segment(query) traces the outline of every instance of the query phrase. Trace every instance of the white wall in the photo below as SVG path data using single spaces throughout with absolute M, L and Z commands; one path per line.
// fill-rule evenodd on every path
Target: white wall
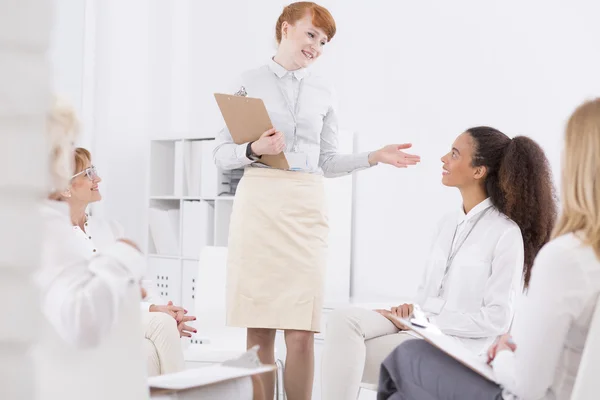
M 71 102 L 81 119 L 83 119 L 84 108 L 84 97 L 85 85 L 84 72 L 86 65 L 84 44 L 86 37 L 86 27 L 85 14 L 87 0 L 54 0 L 55 9 L 49 56 L 52 72 L 52 88 L 54 93 L 58 94 Z M 91 132 L 87 129 L 87 125 L 83 123 L 83 129 L 78 144 L 85 147 L 91 147 Z
M 150 2 L 143 0 L 104 0 L 95 4 L 95 82 L 93 140 L 94 146 L 93 153 L 94 161 L 104 182 L 100 188 L 105 199 L 94 207 L 94 213 L 118 220 L 124 226 L 127 236 L 142 244 L 146 225 L 146 189 L 149 146 L 150 106 L 154 84 L 150 77 L 152 62 L 150 58 Z
M 321 3 L 330 8 L 338 23 L 338 34 L 314 68 L 330 76 L 339 93 L 342 126 L 359 132 L 358 151 L 370 150 L 391 142 L 413 142 L 423 161 L 417 168 L 399 171 L 383 166 L 358 174 L 357 179 L 353 274 L 353 294 L 358 297 L 412 295 L 426 252 L 431 229 L 442 213 L 460 206 L 457 192 L 440 185 L 440 159 L 457 135 L 470 126 L 484 124 L 495 126 L 510 135 L 527 134 L 539 142 L 547 152 L 556 173 L 559 166 L 561 134 L 565 119 L 575 106 L 585 98 L 600 94 L 600 54 L 597 50 L 600 27 L 596 20 L 600 7 L 593 1 L 527 1 L 484 2 L 476 1 L 397 2 L 378 0 L 367 2 L 328 0 Z M 213 135 L 222 123 L 212 93 L 225 90 L 240 71 L 263 63 L 275 50 L 273 35 L 276 18 L 287 1 L 275 0 L 258 2 L 246 0 L 203 2 L 186 0 L 155 2 L 133 2 L 128 5 L 107 1 L 108 11 L 98 25 L 99 56 L 97 101 L 101 103 L 96 114 L 97 161 L 104 176 L 104 212 L 122 221 L 135 240 L 144 238 L 147 137 Z
M 53 78 L 53 87 L 55 91 L 70 99 L 78 111 L 81 112 L 84 56 L 83 52 L 84 38 L 84 25 L 85 1 L 79 0 L 55 0 L 55 6 L 54 21 L 51 39 L 50 59 L 52 64 Z
M 419 269 L 427 253 L 429 233 L 442 213 L 459 207 L 457 190 L 442 187 L 439 158 L 447 151 L 455 136 L 470 126 L 484 124 L 495 126 L 510 135 L 525 134 L 537 140 L 545 149 L 555 172 L 558 173 L 562 127 L 566 117 L 579 102 L 591 95 L 600 95 L 600 80 L 596 77 L 600 66 L 600 53 L 596 51 L 600 28 L 593 20 L 599 13 L 573 3 L 556 6 L 556 2 L 465 2 L 371 2 L 368 8 L 339 1 L 334 9 L 339 21 L 346 21 L 347 36 L 340 30 L 336 52 L 346 67 L 336 76 L 337 86 L 342 88 L 343 116 L 363 133 L 358 147 L 364 150 L 392 141 L 412 141 L 423 162 L 417 169 L 396 172 L 388 167 L 369 171 L 358 176 L 357 212 L 354 267 L 354 296 L 414 292 Z M 349 22 L 360 15 L 363 24 L 350 26 Z

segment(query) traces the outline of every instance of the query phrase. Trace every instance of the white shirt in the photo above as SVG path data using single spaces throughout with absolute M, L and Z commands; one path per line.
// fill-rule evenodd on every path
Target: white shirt
M 511 393 L 521 399 L 533 400 L 570 399 L 600 289 L 600 262 L 591 247 L 585 245 L 575 234 L 567 234 L 549 242 L 539 253 L 535 260 L 528 292 L 519 305 L 512 330 L 513 338 L 517 346 L 516 352 L 504 351 L 498 353 L 492 365 L 498 382 L 505 388 L 504 399 L 514 399 Z
M 122 226 L 115 221 L 107 221 L 97 218 L 88 217 L 84 225 L 85 231 L 81 230 L 80 226 L 74 226 L 73 229 L 82 246 L 88 251 L 90 256 L 108 249 L 116 243 L 119 238 L 124 238 L 124 230 Z M 143 278 L 140 285 L 146 290 L 147 294 L 146 298 L 140 303 L 142 311 L 149 311 L 150 305 L 161 305 L 166 304 L 159 294 L 153 281 L 150 279 Z
M 147 398 L 145 357 L 140 344 L 141 326 L 138 303 L 140 296 L 138 281 L 143 273 L 145 265 L 143 256 L 136 250 L 123 243 L 116 243 L 101 254 L 91 255 L 73 233 L 68 205 L 61 202 L 45 201 L 41 210 L 44 225 L 42 236 L 41 267 L 35 274 L 44 316 L 37 331 L 38 343 L 32 348 L 36 379 L 35 384 L 36 398 L 52 400 L 56 399 L 71 400 L 85 398 L 91 400 L 126 398 Z
M 444 333 L 456 337 L 458 341 L 477 354 L 484 353 L 497 336 L 508 331 L 512 319 L 515 299 L 522 291 L 523 285 L 524 247 L 520 229 L 517 224 L 496 209 L 489 198 L 476 206 L 466 216 L 462 208 L 458 215 L 452 213 L 441 220 L 433 242 L 428 261 L 417 295 L 416 302 L 432 323 L 439 327 Z M 441 298 L 446 303 L 438 314 L 427 309 L 428 299 L 438 297 L 453 239 L 456 229 L 455 247 L 467 238 L 459 249 L 448 271 Z M 472 227 L 471 233 L 465 237 Z M 480 218 L 479 223 L 473 225 Z
M 92 254 L 73 234 L 68 205 L 62 202 L 46 201 L 41 209 L 45 224 L 41 266 L 36 279 L 41 288 L 41 294 L 43 311 L 58 333 L 65 341 L 82 347 L 92 347 L 98 344 L 111 328 L 118 313 L 122 297 L 132 285 L 137 285 L 143 274 L 145 267 L 144 259 L 141 253 L 124 243 L 116 243 L 105 249 L 102 254 Z
M 232 90 L 232 94 L 243 87 L 247 93 L 248 97 L 261 98 L 264 102 L 273 126 L 285 135 L 286 151 L 306 154 L 308 166 L 306 172 L 323 174 L 328 177 L 344 175 L 356 170 L 370 167 L 368 160 L 369 153 L 353 154 L 341 154 L 337 153 L 338 139 L 338 124 L 334 94 L 332 89 L 325 80 L 315 75 L 307 69 L 288 71 L 271 59 L 267 65 L 243 73 Z M 215 163 L 222 169 L 242 168 L 251 164 L 255 167 L 268 167 L 258 162 L 254 163 L 246 157 L 246 144 L 235 145 L 227 128 L 225 128 L 217 135 L 217 145 L 214 152 Z M 293 117 L 297 108 L 297 118 Z

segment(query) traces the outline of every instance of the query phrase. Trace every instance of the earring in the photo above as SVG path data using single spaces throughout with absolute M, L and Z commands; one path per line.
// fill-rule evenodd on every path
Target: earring
M 70 189 L 68 189 L 62 193 L 62 196 L 66 198 L 68 198 L 72 197 L 72 195 L 70 191 Z

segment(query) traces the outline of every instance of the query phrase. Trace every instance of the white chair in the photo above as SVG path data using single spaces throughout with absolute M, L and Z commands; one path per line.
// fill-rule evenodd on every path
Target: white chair
M 226 275 L 227 247 L 206 246 L 202 248 L 199 258 L 198 271 L 196 281 L 194 313 L 196 320 L 193 324 L 198 332 L 196 337 L 200 337 L 202 343 L 189 345 L 184 353 L 184 358 L 188 366 L 200 366 L 218 363 L 237 357 L 246 352 L 246 329 L 242 328 L 230 327 L 226 326 Z M 276 385 L 277 399 L 279 400 L 279 382 L 280 376 L 278 367 L 278 373 L 276 377 Z M 277 359 L 279 367 L 281 362 Z
M 598 378 L 598 371 L 600 367 L 600 296 L 597 301 L 587 338 L 578 372 L 571 398 L 573 400 L 587 400 L 598 399 L 600 395 L 600 381 Z
M 202 338 L 202 344 L 192 344 L 185 350 L 185 358 L 186 362 L 207 364 L 218 363 L 237 357 L 244 353 L 246 349 L 245 329 L 241 328 L 226 327 L 226 300 L 225 296 L 227 248 L 207 246 L 202 249 L 199 259 L 195 293 L 194 312 L 196 319 L 194 326 L 198 331 L 197 335 Z
M 359 397 L 362 392 L 362 390 L 366 390 L 370 391 L 377 392 L 378 388 L 378 385 L 376 384 L 372 384 L 364 382 L 361 382 L 360 386 L 359 387 Z

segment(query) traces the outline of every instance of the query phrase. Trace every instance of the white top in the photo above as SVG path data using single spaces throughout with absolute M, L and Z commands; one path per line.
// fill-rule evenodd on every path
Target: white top
M 40 207 L 43 220 L 41 266 L 35 276 L 44 316 L 37 331 L 38 341 L 32 349 L 32 358 L 35 368 L 35 398 L 42 400 L 81 400 L 83 392 L 87 400 L 98 400 L 123 398 L 134 399 L 147 398 L 146 369 L 141 338 L 140 312 L 138 304 L 140 298 L 139 281 L 145 268 L 144 258 L 138 251 L 123 243 L 116 243 L 101 254 L 90 255 L 73 233 L 67 203 L 47 201 Z
M 117 221 L 108 221 L 97 218 L 88 217 L 84 225 L 85 231 L 82 231 L 79 226 L 74 226 L 73 230 L 80 241 L 80 245 L 88 251 L 91 257 L 97 252 L 101 252 L 108 249 L 116 243 L 118 238 L 124 238 L 124 229 Z M 159 294 L 154 283 L 151 279 L 143 278 L 140 285 L 147 291 L 147 297 L 140 303 L 142 311 L 149 311 L 150 305 L 161 305 L 166 304 Z
M 517 346 L 516 352 L 504 351 L 498 353 L 492 365 L 498 382 L 505 388 L 504 399 L 514 399 L 511 393 L 522 399 L 532 400 L 547 399 L 570 399 L 600 288 L 600 262 L 591 247 L 587 246 L 574 234 L 568 234 L 551 241 L 540 251 L 535 261 L 529 288 L 527 295 L 519 305 L 512 330 L 513 338 Z
M 42 214 L 45 224 L 42 248 L 41 267 L 35 278 L 40 285 L 43 311 L 58 333 L 65 341 L 83 347 L 94 347 L 111 328 L 121 304 L 122 296 L 131 285 L 137 285 L 143 274 L 145 267 L 144 259 L 141 253 L 124 243 L 116 243 L 104 250 L 102 254 L 91 254 L 72 233 L 68 204 L 56 201 L 45 201 L 42 207 Z
M 273 126 L 285 135 L 286 152 L 303 153 L 307 155 L 308 165 L 306 172 L 323 174 L 328 177 L 344 175 L 356 170 L 370 167 L 368 160 L 369 153 L 353 154 L 338 154 L 338 124 L 334 94 L 329 84 L 323 79 L 315 75 L 307 69 L 288 71 L 271 59 L 267 65 L 243 73 L 231 90 L 231 95 L 243 87 L 247 93 L 248 97 L 261 98 L 264 102 Z M 224 128 L 217 136 L 217 145 L 214 151 L 215 164 L 222 169 L 242 168 L 251 164 L 255 167 L 266 167 L 263 163 L 254 163 L 246 157 L 246 144 L 235 145 L 228 130 Z M 297 118 L 294 114 L 297 109 Z
M 430 255 L 415 302 L 423 310 L 430 321 L 441 329 L 444 333 L 455 337 L 464 345 L 477 354 L 485 352 L 497 336 L 508 331 L 513 315 L 515 298 L 522 292 L 523 283 L 524 247 L 520 228 L 511 220 L 496 209 L 489 198 L 476 206 L 465 216 L 462 206 L 457 216 L 454 212 L 441 219 L 431 247 Z M 438 297 L 453 239 L 456 230 L 455 246 L 461 242 L 479 217 L 482 217 L 460 248 L 449 269 L 441 298 L 446 301 L 440 313 L 433 312 L 426 307 L 430 299 Z

